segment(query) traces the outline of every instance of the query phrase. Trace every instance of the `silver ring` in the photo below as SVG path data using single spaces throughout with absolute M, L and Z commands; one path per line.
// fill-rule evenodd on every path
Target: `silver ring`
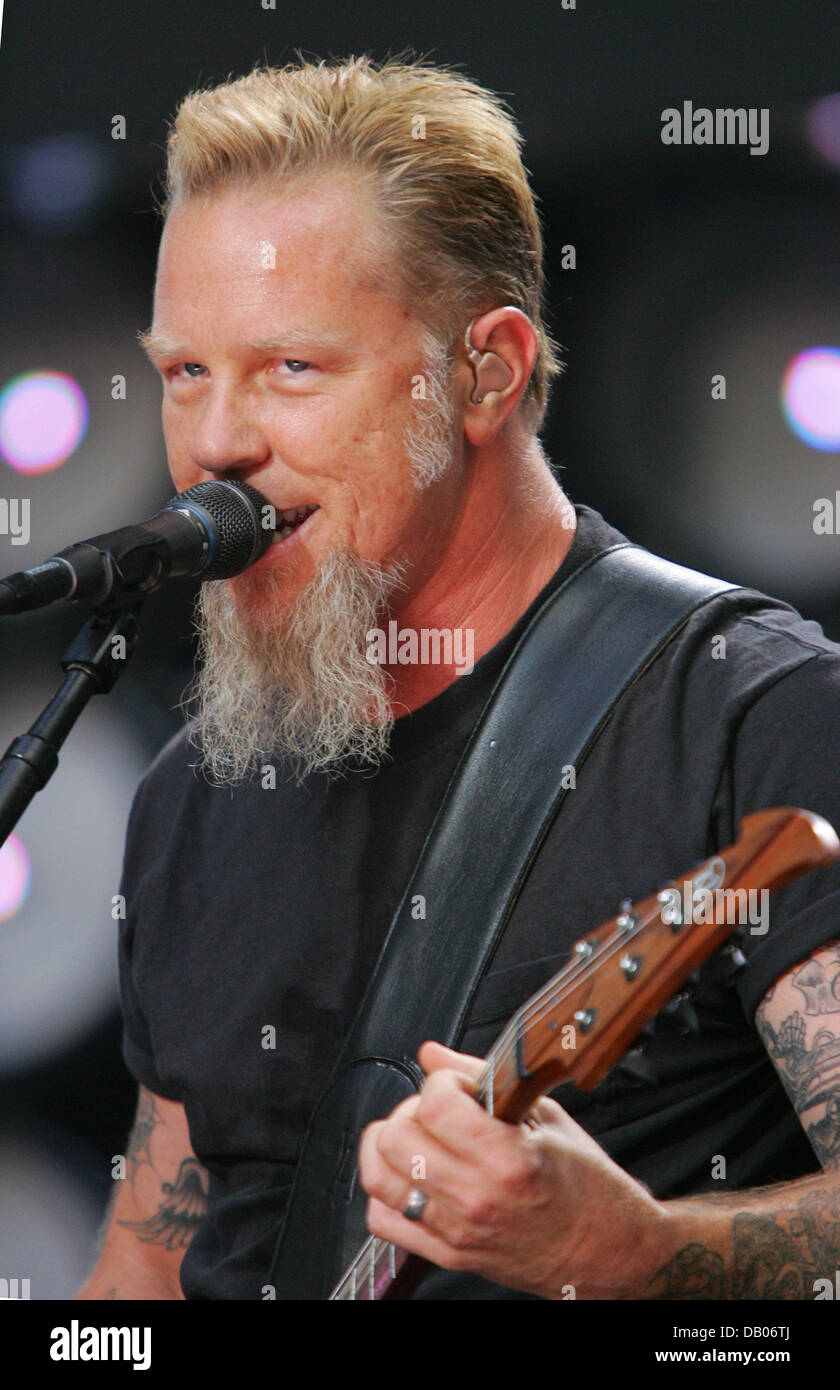
M 423 1214 L 428 1201 L 428 1196 L 417 1187 L 414 1187 L 410 1190 L 407 1202 L 402 1214 L 407 1220 L 418 1222 L 422 1220 Z

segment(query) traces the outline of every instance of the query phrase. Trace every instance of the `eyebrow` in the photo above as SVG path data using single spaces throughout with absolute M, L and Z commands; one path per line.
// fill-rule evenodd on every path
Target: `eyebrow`
M 268 352 L 299 347 L 315 347 L 335 350 L 345 346 L 336 336 L 315 331 L 290 330 L 282 335 L 277 335 L 245 344 L 248 349 L 259 352 Z M 186 359 L 187 350 L 175 342 L 150 330 L 137 333 L 138 343 L 148 357 Z

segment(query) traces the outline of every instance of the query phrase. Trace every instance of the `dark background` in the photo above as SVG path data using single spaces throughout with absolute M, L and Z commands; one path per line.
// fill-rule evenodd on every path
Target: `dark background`
M 837 537 L 814 534 L 814 502 L 839 488 L 838 449 L 815 449 L 792 430 L 779 406 L 782 377 L 792 358 L 811 347 L 840 347 L 840 99 L 835 104 L 840 17 L 836 3 L 584 0 L 510 6 L 424 0 L 423 5 L 282 3 L 265 10 L 258 0 L 129 0 L 58 7 L 46 0 L 6 0 L 0 51 L 0 275 L 0 388 L 25 372 L 67 372 L 83 389 L 91 412 L 86 435 L 61 468 L 23 476 L 0 458 L 1 496 L 31 499 L 32 531 L 26 548 L 0 535 L 0 573 L 25 568 L 75 539 L 146 516 L 171 495 L 160 434 L 158 386 L 133 339 L 148 324 L 159 226 L 153 205 L 168 120 L 185 92 L 295 55 L 395 54 L 407 47 L 464 71 L 507 97 L 519 120 L 546 230 L 549 320 L 566 359 L 542 437 L 572 499 L 596 506 L 629 535 L 670 557 L 778 593 L 840 638 L 840 560 Z M 0 923 L 0 1278 L 32 1277 L 32 1298 L 66 1297 L 84 1276 L 110 1179 L 110 1158 L 123 1150 L 136 1090 L 120 1062 L 111 896 L 117 889 L 124 820 L 141 771 L 179 722 L 178 700 L 192 665 L 190 585 L 181 583 L 147 604 L 140 647 L 116 692 L 85 713 L 55 776 L 17 828 L 33 869 L 26 899 Z M 2 744 L 26 728 L 59 679 L 58 659 L 80 620 L 63 610 L 5 621 L 0 634 Z M 769 108 L 770 151 L 754 157 L 746 146 L 663 146 L 660 112 L 689 100 L 696 106 Z M 111 399 L 113 375 L 126 378 L 126 400 Z M 710 395 L 715 373 L 726 376 L 726 400 Z M 126 140 L 110 138 L 116 115 L 125 116 Z M 566 246 L 575 247 L 575 269 L 562 268 Z

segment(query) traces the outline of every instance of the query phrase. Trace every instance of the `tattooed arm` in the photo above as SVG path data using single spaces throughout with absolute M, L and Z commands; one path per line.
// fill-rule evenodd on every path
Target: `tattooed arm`
M 105 1224 L 104 1237 L 97 1265 L 78 1297 L 87 1300 L 122 1299 L 165 1300 L 182 1298 L 179 1276 L 182 1257 L 204 1215 L 207 1203 L 207 1172 L 192 1152 L 184 1108 L 141 1087 L 137 1113 L 126 1155 L 125 1177 L 115 1180 L 115 1191 Z
M 781 978 L 763 999 L 755 1015 L 756 1026 L 823 1169 L 820 1175 L 760 1189 L 672 1201 L 665 1204 L 687 1238 L 676 1253 L 653 1274 L 646 1296 L 663 1299 L 813 1299 L 822 1288 L 816 1281 L 828 1280 L 833 1290 L 840 1263 L 840 942 L 822 948 Z

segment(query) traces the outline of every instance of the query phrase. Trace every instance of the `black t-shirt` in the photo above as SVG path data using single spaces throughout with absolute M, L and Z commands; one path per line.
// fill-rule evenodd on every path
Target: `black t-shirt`
M 237 788 L 213 788 L 191 767 L 196 755 L 180 732 L 159 755 L 138 790 L 129 824 L 122 887 L 127 913 L 119 932 L 126 1063 L 140 1084 L 185 1106 L 194 1151 L 210 1173 L 209 1211 L 184 1258 L 181 1283 L 187 1298 L 260 1299 L 307 1121 L 327 1081 L 443 792 L 502 665 L 538 604 L 583 561 L 623 538 L 594 511 L 580 506 L 578 531 L 563 565 L 514 628 L 464 676 L 395 726 L 388 761 L 377 770 L 355 768 L 338 781 L 315 775 L 300 786 L 280 769 L 273 790 L 261 776 Z M 582 769 L 535 862 L 472 1010 L 462 1049 L 483 1056 L 515 1009 L 560 968 L 573 941 L 615 913 L 622 898 L 644 896 L 737 838 L 740 817 L 772 805 L 799 805 L 840 824 L 840 648 L 788 607 L 772 599 L 723 596 L 701 609 L 622 701 Z M 781 1181 L 818 1169 L 816 1158 L 752 1023 L 754 1010 L 771 983 L 811 951 L 840 935 L 840 867 L 810 873 L 773 896 L 767 935 L 744 933 L 745 968 L 727 981 L 717 957 L 704 966 L 694 1000 L 701 1031 L 687 1035 L 662 1015 L 646 1051 L 656 1080 L 640 1082 L 619 1065 L 593 1093 L 566 1084 L 553 1094 L 620 1164 L 661 1198 Z M 421 1288 L 420 1297 L 517 1297 L 483 1281 L 434 1272 Z M 717 1155 L 726 1158 L 726 1179 L 712 1178 Z

